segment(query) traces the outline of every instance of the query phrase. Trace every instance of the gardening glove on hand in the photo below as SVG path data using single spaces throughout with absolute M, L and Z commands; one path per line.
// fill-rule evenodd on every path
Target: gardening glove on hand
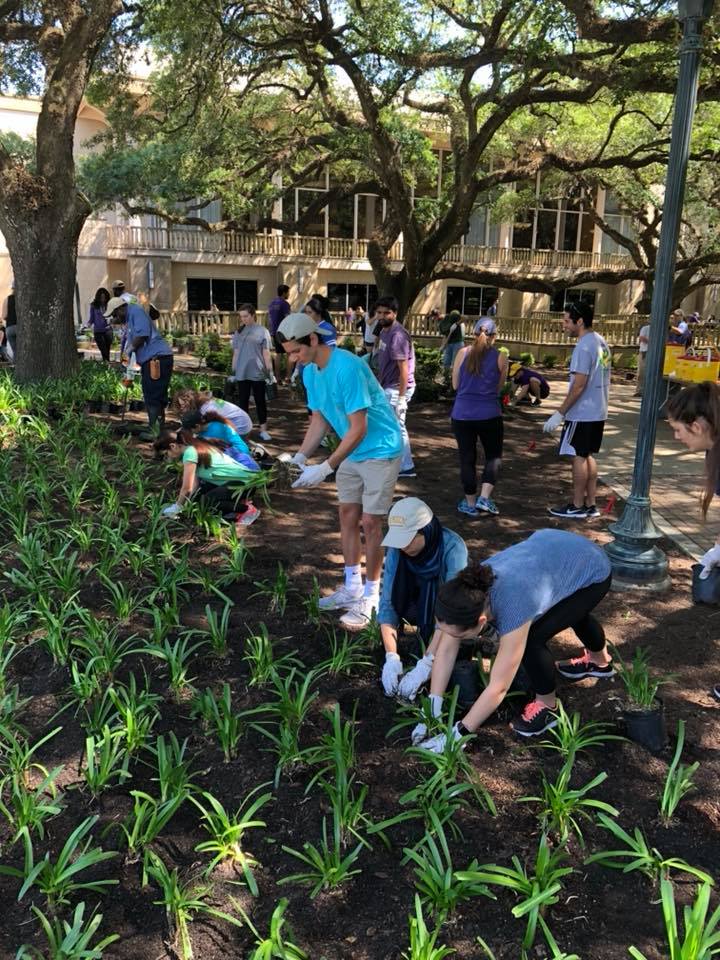
M 408 404 L 408 400 L 407 396 L 403 395 L 398 397 L 395 407 L 398 415 L 402 415 L 407 413 Z
M 439 754 L 444 752 L 447 741 L 447 734 L 443 733 L 419 743 L 420 749 Z M 455 741 L 459 741 L 463 735 L 458 731 L 459 722 L 455 722 L 451 734 Z
M 170 518 L 174 517 L 181 513 L 183 508 L 179 503 L 174 503 L 162 509 L 162 516 Z
M 234 376 L 230 376 L 226 378 L 226 382 L 230 383 L 234 383 L 236 382 L 236 378 Z
M 406 673 L 399 685 L 398 693 L 401 698 L 409 700 L 414 700 L 420 688 L 429 678 L 431 674 L 434 655 L 426 653 L 425 656 L 418 661 L 413 669 Z
M 701 557 L 699 561 L 703 568 L 699 576 L 703 580 L 708 578 L 713 568 L 720 566 L 720 544 L 716 544 Z
M 302 468 L 307 464 L 307 457 L 302 453 L 298 451 L 290 458 L 290 462 L 299 466 Z
M 423 721 L 415 726 L 411 734 L 411 740 L 413 745 L 417 746 L 423 741 L 427 739 L 427 726 Z M 440 717 L 442 713 L 442 707 L 443 699 L 441 695 L 431 695 L 429 697 L 430 704 L 433 717 Z
M 397 693 L 398 689 L 398 684 L 403 671 L 402 663 L 398 654 L 393 652 L 387 652 L 381 676 L 381 680 L 385 695 L 391 697 Z
M 547 433 L 551 433 L 558 429 L 563 424 L 564 418 L 560 412 L 556 412 L 551 416 L 548 419 L 543 425 L 543 432 Z
M 315 487 L 324 481 L 333 471 L 328 459 L 320 464 L 308 467 L 304 467 L 300 476 L 292 485 L 292 489 Z

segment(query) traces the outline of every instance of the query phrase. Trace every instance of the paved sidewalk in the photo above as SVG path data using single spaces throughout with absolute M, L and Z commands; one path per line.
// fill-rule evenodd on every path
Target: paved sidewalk
M 703 524 L 700 506 L 704 464 L 702 455 L 691 453 L 676 441 L 666 421 L 660 419 L 658 426 L 650 494 L 655 521 L 665 535 L 672 538 L 685 553 L 698 560 L 720 537 L 720 504 L 711 504 L 707 522 Z M 616 381 L 611 384 L 610 408 L 604 436 L 603 447 L 598 459 L 601 479 L 623 498 L 630 496 L 640 404 L 640 398 L 633 397 L 634 384 Z

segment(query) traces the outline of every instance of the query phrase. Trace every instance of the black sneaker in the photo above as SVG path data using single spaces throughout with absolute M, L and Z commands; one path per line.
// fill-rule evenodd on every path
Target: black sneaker
M 599 510 L 595 504 L 585 507 L 585 513 L 586 519 L 598 519 L 601 515 Z
M 568 503 L 567 505 L 560 507 L 552 508 L 548 508 L 548 511 L 551 515 L 562 518 L 566 518 L 585 519 L 587 514 L 587 509 L 584 505 L 580 507 L 576 507 L 573 503 Z
M 538 398 L 535 398 L 532 402 L 533 407 L 534 406 L 538 406 L 542 405 L 542 400 Z
M 587 652 L 583 656 L 572 659 L 566 662 L 556 664 L 557 671 L 564 677 L 571 680 L 579 680 L 585 678 L 592 677 L 601 678 L 614 676 L 615 672 L 612 663 L 602 666 L 596 664 L 591 661 Z
M 519 735 L 525 737 L 537 736 L 556 726 L 558 722 L 557 714 L 548 707 L 543 707 L 540 701 L 534 700 L 527 704 L 520 715 L 511 721 L 510 726 L 513 731 Z
M 715 700 L 720 701 L 720 684 L 717 684 L 712 688 L 711 693 L 712 696 Z
M 414 467 L 405 470 L 401 470 L 398 475 L 398 479 L 404 479 L 415 478 L 417 475 Z

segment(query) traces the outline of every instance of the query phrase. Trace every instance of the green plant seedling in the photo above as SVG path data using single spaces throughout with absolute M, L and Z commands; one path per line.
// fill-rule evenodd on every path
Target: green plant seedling
M 542 772 L 542 795 L 523 797 L 520 802 L 534 802 L 540 804 L 539 818 L 544 833 L 557 833 L 561 842 L 566 842 L 570 831 L 574 832 L 583 847 L 584 841 L 579 821 L 580 817 L 590 820 L 592 812 L 600 810 L 613 817 L 619 816 L 619 811 L 608 803 L 588 797 L 588 793 L 607 779 L 607 773 L 601 772 L 582 788 L 570 788 L 570 782 L 572 767 L 566 763 L 561 769 L 555 781 L 551 783 Z
M 232 602 L 227 602 L 225 605 L 221 614 L 216 613 L 208 603 L 205 608 L 206 619 L 208 623 L 207 638 L 209 644 L 214 653 L 218 656 L 223 657 L 227 655 L 228 649 L 228 638 L 230 627 L 230 617 L 233 607 Z
M 71 922 L 55 917 L 49 918 L 33 904 L 31 908 L 41 925 L 47 941 L 48 947 L 47 953 L 33 946 L 23 945 L 16 955 L 16 960 L 78 960 L 102 960 L 104 950 L 111 944 L 120 939 L 118 934 L 112 934 L 94 943 L 93 942 L 103 918 L 103 914 L 93 913 L 86 919 L 85 914 L 86 904 L 82 902 L 75 907 Z
M 264 939 L 241 906 L 233 900 L 234 905 L 242 917 L 244 923 L 251 931 L 256 940 L 255 945 L 247 960 L 309 960 L 308 956 L 302 949 L 292 942 L 292 932 L 288 929 L 287 933 L 282 932 L 286 922 L 284 916 L 288 903 L 288 899 L 281 899 L 273 911 L 270 921 L 269 935 Z
M 693 777 L 699 767 L 699 761 L 689 765 L 679 763 L 684 744 L 685 732 L 685 722 L 681 719 L 678 724 L 677 743 L 673 759 L 669 768 L 660 802 L 660 812 L 662 820 L 666 825 L 670 822 L 682 798 L 694 788 Z
M 474 860 L 466 870 L 457 872 L 458 879 L 493 886 L 500 886 L 513 890 L 521 899 L 512 910 L 514 916 L 519 918 L 528 917 L 521 949 L 527 951 L 533 946 L 539 921 L 545 910 L 558 901 L 565 877 L 574 872 L 573 868 L 563 865 L 567 858 L 567 853 L 563 845 L 553 850 L 549 845 L 547 836 L 543 834 L 540 839 L 533 869 L 529 872 L 516 856 L 512 857 L 512 867 L 505 867 L 493 864 L 478 865 Z
M 31 839 L 28 831 L 23 832 L 25 855 L 24 870 L 0 865 L 0 873 L 23 880 L 17 899 L 21 901 L 29 890 L 36 887 L 44 894 L 49 908 L 54 912 L 58 906 L 69 903 L 70 895 L 86 890 L 101 894 L 106 886 L 117 885 L 117 879 L 100 879 L 80 881 L 79 874 L 117 856 L 117 851 L 104 851 L 101 847 L 92 846 L 92 837 L 88 836 L 99 819 L 96 815 L 82 821 L 68 837 L 60 851 L 56 861 L 51 861 L 49 852 L 35 864 Z
M 130 776 L 128 769 L 128 756 L 123 743 L 122 731 L 113 731 L 106 725 L 103 729 L 101 736 L 97 738 L 91 735 L 86 738 L 85 753 L 85 765 L 83 776 L 91 796 L 96 800 L 103 792 L 116 783 L 124 783 Z
M 340 772 L 346 776 L 356 764 L 356 722 L 357 702 L 354 703 L 352 719 L 342 722 L 339 704 L 335 704 L 332 710 L 324 710 L 324 717 L 330 724 L 330 732 L 322 735 L 319 743 L 302 751 L 302 763 L 311 766 L 316 766 L 320 768 L 310 780 L 306 788 L 306 793 L 310 792 L 318 780 L 327 778 Z
M 180 701 L 185 693 L 192 685 L 195 678 L 188 675 L 190 671 L 190 661 L 197 650 L 204 646 L 203 640 L 191 644 L 191 631 L 177 637 L 172 643 L 167 635 L 160 646 L 146 645 L 143 652 L 162 660 L 167 664 L 169 686 L 175 700 Z
M 33 757 L 41 747 L 60 732 L 64 728 L 60 726 L 53 729 L 33 745 L 29 745 L 25 737 L 18 733 L 11 727 L 0 727 L 0 760 L 14 780 L 29 788 L 30 773 L 36 771 L 44 777 L 48 776 L 48 770 L 42 765 L 34 761 Z
M 698 888 L 695 900 L 683 910 L 683 929 L 682 940 L 678 923 L 673 884 L 669 879 L 663 878 L 661 882 L 661 897 L 663 916 L 669 952 L 667 956 L 668 960 L 709 960 L 720 953 L 720 906 L 708 917 L 710 905 L 711 886 L 707 883 L 701 884 Z M 635 960 L 646 960 L 645 956 L 634 946 L 629 948 L 630 956 Z
M 62 796 L 55 785 L 55 781 L 64 768 L 59 765 L 41 779 L 39 783 L 31 787 L 9 775 L 0 780 L 0 812 L 7 820 L 14 833 L 13 844 L 25 833 L 35 833 L 43 840 L 45 833 L 45 822 L 60 814 L 64 807 Z
M 257 592 L 251 595 L 250 599 L 261 596 L 269 598 L 269 610 L 276 613 L 282 617 L 285 613 L 290 586 L 290 579 L 288 573 L 281 563 L 278 562 L 276 576 L 274 581 L 264 581 L 254 582 L 254 586 L 258 588 Z
M 161 896 L 154 903 L 165 907 L 168 926 L 180 960 L 193 960 L 194 956 L 189 930 L 189 925 L 197 915 L 209 916 L 224 920 L 236 926 L 243 925 L 237 918 L 215 908 L 207 903 L 211 888 L 192 879 L 184 883 L 180 880 L 178 869 L 168 870 L 165 864 L 155 852 L 149 851 L 147 857 L 147 873 L 155 882 L 159 888 Z
M 122 732 L 128 754 L 133 755 L 138 753 L 145 745 L 152 728 L 159 718 L 158 705 L 162 699 L 149 690 L 148 679 L 144 674 L 144 687 L 139 687 L 134 673 L 130 673 L 127 686 L 118 685 L 108 688 L 107 694 L 118 715 L 116 726 Z
M 74 630 L 77 626 L 77 617 L 79 610 L 75 602 L 77 594 L 73 594 L 56 608 L 52 607 L 46 596 L 39 597 L 37 608 L 33 611 L 43 635 L 39 641 L 49 654 L 56 666 L 66 666 L 68 662 L 72 635 Z
M 120 826 L 126 845 L 128 858 L 132 861 L 147 853 L 149 845 L 156 839 L 188 797 L 185 793 L 179 793 L 162 802 L 141 791 L 130 791 L 134 801 L 132 813 L 128 815 Z M 147 856 L 144 860 L 142 886 L 147 883 Z
M 321 595 L 319 584 L 317 577 L 313 577 L 311 590 L 307 596 L 302 600 L 302 604 L 305 611 L 306 622 L 311 625 L 318 626 L 322 619 L 322 612 L 319 605 Z
M 99 579 L 108 592 L 110 608 L 119 622 L 126 623 L 140 607 L 141 601 L 139 594 L 133 591 L 123 582 L 116 582 L 103 574 L 99 574 Z
M 257 861 L 243 849 L 243 840 L 247 832 L 251 829 L 267 826 L 265 822 L 255 818 L 258 811 L 272 799 L 272 793 L 268 792 L 255 796 L 266 784 L 262 784 L 249 793 L 234 813 L 230 813 L 212 794 L 204 791 L 201 795 L 205 802 L 195 798 L 190 798 L 202 813 L 203 825 L 209 836 L 208 840 L 202 842 L 195 847 L 197 852 L 215 854 L 206 871 L 208 875 L 220 862 L 227 861 L 241 868 L 247 887 L 254 897 L 260 893 L 251 867 L 257 866 Z
M 229 762 L 235 755 L 239 741 L 244 731 L 243 716 L 234 712 L 232 706 L 232 699 L 229 684 L 224 683 L 221 697 L 217 699 L 209 689 L 194 698 L 192 706 L 192 715 L 201 717 L 207 728 L 213 732 L 217 737 L 224 754 L 225 763 Z
M 159 786 L 161 803 L 171 798 L 182 794 L 189 795 L 195 788 L 192 780 L 200 774 L 191 771 L 192 758 L 186 757 L 188 742 L 187 738 L 180 744 L 173 730 L 169 732 L 167 743 L 163 734 L 157 737 L 155 746 L 148 746 L 149 751 L 155 758 L 157 776 L 152 778 Z
M 644 835 L 638 827 L 634 828 L 632 836 L 623 829 L 613 819 L 602 813 L 598 813 L 598 824 L 610 832 L 622 846 L 617 849 L 597 852 L 586 859 L 585 864 L 598 863 L 608 868 L 620 870 L 624 873 L 638 870 L 654 882 L 670 876 L 670 870 L 688 873 L 709 884 L 713 884 L 713 879 L 704 871 L 690 865 L 678 858 L 664 858 L 656 848 L 650 848 Z
M 429 905 L 438 922 L 443 922 L 455 909 L 461 903 L 479 896 L 485 896 L 496 899 L 486 884 L 480 881 L 460 878 L 454 870 L 452 859 L 443 827 L 436 814 L 431 810 L 431 830 L 427 831 L 417 847 L 404 849 L 404 861 L 414 863 L 415 887 L 424 907 Z
M 647 651 L 641 647 L 637 648 L 630 664 L 624 662 L 616 648 L 612 647 L 613 658 L 615 662 L 615 669 L 626 690 L 629 702 L 638 707 L 645 709 L 649 709 L 653 707 L 657 698 L 657 692 L 660 686 L 671 683 L 675 675 L 653 676 L 650 671 L 649 657 Z
M 359 868 L 353 869 L 363 848 L 361 843 L 343 856 L 344 849 L 342 842 L 340 825 L 334 816 L 332 840 L 328 842 L 327 820 L 323 818 L 322 839 L 319 847 L 307 841 L 300 852 L 284 845 L 283 850 L 306 865 L 305 871 L 280 879 L 277 884 L 297 883 L 311 887 L 310 897 L 314 898 L 322 890 L 335 888 L 346 882 L 353 876 L 363 872 Z
M 260 686 L 264 685 L 272 678 L 273 674 L 285 669 L 299 668 L 303 665 L 293 652 L 276 659 L 274 654 L 273 645 L 267 626 L 262 622 L 257 625 L 256 633 L 250 633 L 245 641 L 245 653 L 243 660 L 248 666 L 250 677 L 250 686 L 256 685 Z
M 436 946 L 442 924 L 439 922 L 432 934 L 428 928 L 423 915 L 422 905 L 420 897 L 416 893 L 415 898 L 415 915 L 409 917 L 410 939 L 410 951 L 403 954 L 403 960 L 443 960 L 456 952 L 448 947 Z
M 228 555 L 220 567 L 218 577 L 215 570 L 212 571 L 215 578 L 214 582 L 223 587 L 229 586 L 245 578 L 247 562 L 252 556 L 251 552 L 237 532 L 236 527 L 232 525 L 228 528 L 229 533 L 225 541 L 228 549 Z
M 618 735 L 610 733 L 610 724 L 596 722 L 582 723 L 578 711 L 569 716 L 562 704 L 558 702 L 557 717 L 557 725 L 546 732 L 539 744 L 541 748 L 557 751 L 571 767 L 578 754 L 593 746 L 601 746 L 610 741 L 624 739 Z
M 365 643 L 349 635 L 346 631 L 342 630 L 338 636 L 337 630 L 333 627 L 325 630 L 330 649 L 330 657 L 317 666 L 317 670 L 321 673 L 326 673 L 331 676 L 348 675 L 354 671 L 368 668 L 373 665 L 372 659 L 368 656 L 367 647 Z

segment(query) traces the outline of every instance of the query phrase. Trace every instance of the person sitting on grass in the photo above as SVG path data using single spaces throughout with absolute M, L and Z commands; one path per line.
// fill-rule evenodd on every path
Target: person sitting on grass
M 434 608 L 439 587 L 465 568 L 468 558 L 467 546 L 459 535 L 444 527 L 426 504 L 418 498 L 408 497 L 395 502 L 388 516 L 388 531 L 381 544 L 386 549 L 378 616 L 385 653 L 385 660 L 381 680 L 386 695 L 414 699 L 420 687 L 429 679 L 435 652 L 440 636 L 435 627 Z M 403 665 L 398 652 L 398 632 L 404 622 L 417 626 L 417 637 L 422 645 L 429 644 L 414 668 L 403 676 Z M 345 626 L 353 626 L 346 622 L 351 613 L 339 621 Z
M 487 624 L 493 623 L 501 639 L 486 688 L 462 719 L 454 724 L 453 736 L 457 739 L 475 732 L 502 703 L 522 663 L 536 696 L 510 724 L 514 732 L 523 737 L 538 736 L 557 724 L 555 670 L 572 682 L 590 677 L 607 678 L 614 675 L 603 628 L 592 613 L 611 587 L 611 565 L 603 549 L 579 535 L 561 530 L 543 529 L 489 558 L 485 563 L 472 564 L 439 589 L 435 610 L 439 640 L 435 647 L 430 689 L 433 712 L 439 714 L 440 697 L 445 693 L 462 641 L 474 641 Z M 556 664 L 547 645 L 556 634 L 571 628 L 585 648 L 580 656 Z M 426 731 L 422 723 L 413 732 L 413 741 L 432 752 L 442 752 L 446 743 L 445 733 L 423 741 Z
M 708 381 L 684 388 L 671 397 L 666 407 L 669 424 L 673 431 L 675 438 L 693 452 L 705 452 L 705 481 L 701 504 L 703 519 L 707 518 L 707 512 L 714 497 L 720 493 L 720 387 L 715 383 Z M 700 579 L 707 579 L 714 568 L 720 567 L 720 536 L 717 541 L 700 559 L 701 568 Z M 711 691 L 713 697 L 720 702 L 720 683 L 714 685 Z
M 167 517 L 177 516 L 191 497 L 197 495 L 226 519 L 235 520 L 239 525 L 246 526 L 254 522 L 261 513 L 250 500 L 240 501 L 237 493 L 231 487 L 248 484 L 256 472 L 239 463 L 227 453 L 228 446 L 223 440 L 195 438 L 190 430 L 182 429 L 177 436 L 177 440 L 184 448 L 182 455 L 183 472 L 180 490 L 175 503 L 163 509 L 162 514 Z
M 245 436 L 252 431 L 252 421 L 249 415 L 244 409 L 226 400 L 217 398 L 208 390 L 200 391 L 189 388 L 184 388 L 175 392 L 171 401 L 171 409 L 179 415 L 184 426 L 184 418 L 198 414 L 203 415 L 213 412 L 230 421 L 234 428 L 240 436 Z
M 530 404 L 536 406 L 541 405 L 542 401 L 548 397 L 550 392 L 550 385 L 546 378 L 535 370 L 529 367 L 527 360 L 521 360 L 519 369 L 513 374 L 512 379 L 514 385 L 517 390 L 513 399 L 513 404 Z

